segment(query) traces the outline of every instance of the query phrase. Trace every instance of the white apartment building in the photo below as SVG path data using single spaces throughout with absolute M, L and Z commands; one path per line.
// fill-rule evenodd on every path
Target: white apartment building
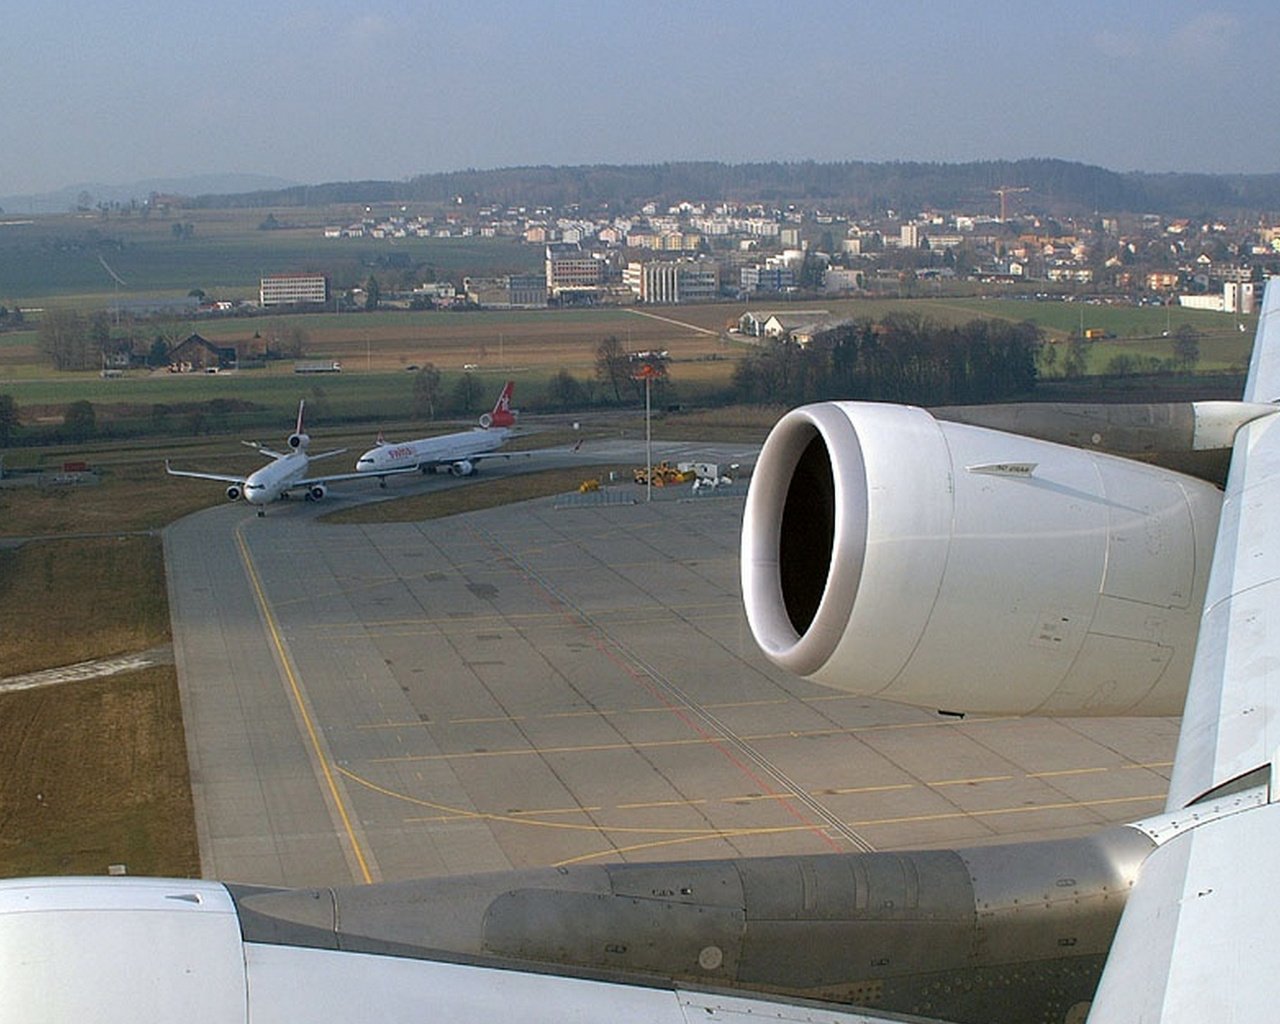
M 719 266 L 713 261 L 668 261 L 630 262 L 624 272 L 624 282 L 642 302 L 654 304 L 674 304 L 715 301 L 719 297 L 720 283 Z
M 604 262 L 593 255 L 583 251 L 577 244 L 553 243 L 546 246 L 545 269 L 545 284 L 548 297 L 553 298 L 575 294 L 584 295 L 599 294 L 604 282 Z
M 260 278 L 260 306 L 265 307 L 283 305 L 316 304 L 325 304 L 329 298 L 328 277 L 323 274 L 278 274 Z

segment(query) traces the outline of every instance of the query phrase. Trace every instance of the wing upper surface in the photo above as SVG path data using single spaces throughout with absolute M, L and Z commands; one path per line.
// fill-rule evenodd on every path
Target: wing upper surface
M 1169 811 L 1184 806 L 1209 792 L 1270 764 L 1280 745 L 1280 418 L 1274 413 L 1248 423 L 1237 432 L 1221 514 L 1218 535 L 1167 805 Z M 1244 397 L 1267 403 L 1280 396 L 1280 277 L 1267 284 Z
M 166 461 L 166 471 L 169 475 L 218 481 L 228 483 L 243 484 L 246 479 L 246 475 L 230 475 L 193 471 L 173 470 Z
M 1272 784 L 1280 746 L 1280 408 L 1242 426 L 1236 436 L 1167 804 L 1157 848 L 1146 860 L 1127 902 L 1089 1018 L 1090 1024 L 1223 1021 L 1260 1023 L 1274 1018 L 1275 921 L 1280 918 L 1280 888 L 1270 883 L 1280 841 L 1280 788 Z M 1244 397 L 1249 401 L 1273 406 L 1280 398 L 1280 277 L 1268 282 Z
M 1245 401 L 1273 404 L 1280 402 L 1280 288 L 1273 277 L 1268 283 L 1264 293 L 1261 312 L 1250 363 L 1249 373 L 1243 397 Z
M 349 480 L 369 480 L 377 477 L 416 472 L 416 467 L 407 467 L 399 469 L 374 472 L 368 471 L 350 472 L 317 476 L 311 476 L 295 481 L 288 486 L 288 490 L 320 484 Z

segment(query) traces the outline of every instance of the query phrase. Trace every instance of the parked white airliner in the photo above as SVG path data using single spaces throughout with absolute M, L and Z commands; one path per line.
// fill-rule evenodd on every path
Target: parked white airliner
M 420 470 L 425 473 L 445 468 L 454 476 L 472 475 L 479 460 L 496 457 L 509 458 L 511 454 L 495 452 L 509 439 L 516 418 L 510 406 L 514 383 L 507 380 L 491 412 L 482 415 L 478 426 L 468 431 L 458 432 L 404 442 L 386 442 L 380 435 L 375 447 L 365 452 L 356 462 L 357 472 L 381 477 L 397 470 Z
M 247 476 L 240 476 L 193 471 L 173 470 L 166 459 L 166 470 L 170 475 L 214 480 L 227 483 L 226 495 L 232 502 L 242 497 L 251 504 L 257 506 L 259 516 L 266 515 L 264 506 L 295 491 L 303 492 L 308 500 L 321 500 L 327 493 L 327 485 L 335 481 L 362 478 L 362 473 L 347 473 L 308 477 L 309 462 L 343 453 L 347 449 L 337 449 L 311 456 L 308 451 L 310 439 L 304 430 L 305 399 L 300 401 L 295 431 L 287 438 L 288 450 L 280 453 L 255 442 L 242 442 L 270 457 L 272 461 Z

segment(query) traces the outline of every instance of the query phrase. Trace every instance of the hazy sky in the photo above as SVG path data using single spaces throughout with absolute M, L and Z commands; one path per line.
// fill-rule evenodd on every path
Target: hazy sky
M 681 160 L 938 160 L 1057 157 L 1123 170 L 1280 172 L 1280 5 L 1274 0 L 1069 0 L 1057 4 L 1033 0 L 718 2 L 707 0 L 409 2 L 405 0 L 127 1 L 50 0 L 9 5 L 0 35 L 0 195 L 47 191 L 76 184 L 231 171 L 271 174 L 307 183 L 364 178 L 399 179 L 430 171 L 536 164 L 623 163 Z

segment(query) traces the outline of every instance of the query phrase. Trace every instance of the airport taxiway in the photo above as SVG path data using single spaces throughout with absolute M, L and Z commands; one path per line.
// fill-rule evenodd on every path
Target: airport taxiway
M 1160 811 L 1177 734 L 1176 719 L 953 719 L 823 689 L 771 668 L 754 648 L 740 604 L 737 562 L 742 497 L 689 497 L 564 508 L 551 498 L 439 520 L 379 526 L 327 525 L 313 517 L 325 507 L 284 502 L 260 520 L 242 504 L 219 506 L 180 521 L 165 533 L 166 565 L 204 875 L 224 880 L 294 886 L 338 884 L 618 859 L 664 859 L 962 845 L 1081 833 Z M 737 451 L 702 448 L 666 454 L 730 461 Z M 580 457 L 603 462 L 620 454 L 596 448 Z

